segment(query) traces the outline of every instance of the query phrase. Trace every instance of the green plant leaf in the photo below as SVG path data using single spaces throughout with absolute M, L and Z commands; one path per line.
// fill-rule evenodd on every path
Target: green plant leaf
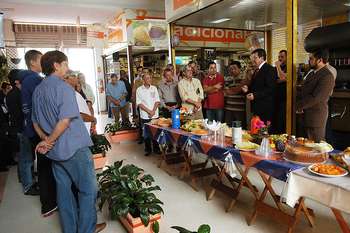
M 155 221 L 152 226 L 152 229 L 154 233 L 159 233 L 159 222 L 157 221 Z
M 170 227 L 180 232 L 181 233 L 195 233 L 197 232 L 193 232 L 186 229 L 182 227 L 178 226 L 174 226 Z
M 149 214 L 140 213 L 140 217 L 142 222 L 145 226 L 148 226 L 149 222 L 149 218 L 150 218 Z
M 200 233 L 210 233 L 211 230 L 209 225 L 205 224 L 204 224 L 199 227 L 197 232 Z

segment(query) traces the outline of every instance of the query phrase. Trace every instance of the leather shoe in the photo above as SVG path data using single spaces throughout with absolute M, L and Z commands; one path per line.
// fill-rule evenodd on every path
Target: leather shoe
M 36 196 L 40 194 L 39 190 L 35 184 L 33 185 L 23 194 L 27 195 Z
M 103 231 L 106 226 L 106 223 L 104 222 L 102 223 L 96 224 L 95 230 L 94 233 L 97 233 L 102 231 L 102 229 Z

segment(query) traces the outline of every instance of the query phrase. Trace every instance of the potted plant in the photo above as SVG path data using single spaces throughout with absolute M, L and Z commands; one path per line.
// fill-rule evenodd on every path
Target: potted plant
M 205 224 L 204 224 L 200 226 L 199 227 L 197 231 L 191 231 L 179 226 L 172 226 L 171 228 L 175 229 L 181 233 L 210 233 L 211 230 L 209 225 Z
M 138 139 L 139 137 L 139 133 L 136 127 L 130 123 L 125 123 L 121 124 L 120 122 L 116 122 L 114 123 L 110 123 L 105 126 L 105 131 L 109 136 L 111 142 L 115 143 L 119 143 L 122 141 L 133 141 Z
M 99 207 L 101 210 L 105 203 L 107 203 L 112 219 L 117 219 L 118 217 L 129 233 L 139 233 L 150 232 L 155 233 L 159 232 L 159 226 L 160 214 L 164 212 L 161 206 L 163 204 L 156 196 L 153 192 L 159 190 L 161 190 L 159 186 L 153 186 L 154 178 L 148 174 L 144 174 L 144 170 L 134 165 L 130 164 L 122 166 L 123 161 L 116 161 L 113 166 L 107 166 L 107 169 L 97 175 L 100 192 L 100 200 Z
M 90 149 L 93 155 L 95 170 L 100 169 L 104 167 L 106 160 L 106 153 L 110 148 L 111 150 L 111 145 L 104 135 L 103 134 L 97 135 L 99 134 L 94 134 L 90 136 L 93 143 L 93 146 L 90 147 Z

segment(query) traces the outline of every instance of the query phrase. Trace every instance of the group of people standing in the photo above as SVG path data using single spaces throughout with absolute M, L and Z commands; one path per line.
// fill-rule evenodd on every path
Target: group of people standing
M 12 88 L 5 96 L 1 111 L 8 121 L 7 133 L 15 134 L 19 141 L 18 165 L 19 171 L 19 179 L 23 187 L 24 195 L 40 195 L 42 217 L 48 217 L 58 209 L 62 231 L 66 233 L 85 232 L 89 233 L 100 232 L 106 224 L 97 224 L 96 209 L 97 186 L 92 156 L 89 147 L 93 144 L 89 135 L 93 131 L 96 119 L 93 115 L 92 105 L 95 99 L 92 89 L 85 81 L 82 74 L 68 70 L 68 59 L 65 54 L 59 51 L 51 51 L 44 54 L 36 50 L 30 50 L 25 55 L 25 59 L 28 70 L 12 71 L 9 76 Z M 35 182 L 33 170 L 34 159 L 37 159 L 38 183 Z M 5 124 L 1 116 L 1 125 Z M 1 145 L 1 151 L 5 148 Z
M 217 70 L 215 62 L 209 62 L 207 75 L 199 74 L 198 67 L 194 62 L 190 62 L 182 71 L 180 77 L 175 77 L 173 69 L 166 68 L 163 73 L 164 78 L 158 88 L 151 84 L 152 75 L 146 71 L 142 73 L 143 84 L 136 88 L 136 105 L 140 110 L 141 125 L 159 116 L 159 108 L 163 117 L 170 117 L 173 109 L 182 106 L 191 114 L 190 119 L 202 119 L 203 115 L 210 121 L 224 121 L 225 94 L 243 94 L 251 104 L 252 114 L 259 116 L 264 122 L 271 121 L 270 133 L 280 134 L 285 133 L 286 127 L 287 57 L 287 50 L 281 50 L 274 67 L 266 62 L 266 51 L 260 48 L 253 51 L 250 56 L 251 60 L 243 77 L 241 73 L 241 64 L 237 61 L 233 61 L 229 66 L 229 71 L 240 83 L 235 86 L 225 90 L 225 80 Z M 325 139 L 325 129 L 328 116 L 328 101 L 334 87 L 336 75 L 336 70 L 328 64 L 329 53 L 324 48 L 310 53 L 309 63 L 311 70 L 298 87 L 296 105 L 297 113 L 303 113 L 304 127 L 308 138 L 317 142 Z M 145 147 L 146 156 L 152 152 L 152 144 L 149 138 Z M 157 154 L 158 148 L 153 141 L 153 149 Z

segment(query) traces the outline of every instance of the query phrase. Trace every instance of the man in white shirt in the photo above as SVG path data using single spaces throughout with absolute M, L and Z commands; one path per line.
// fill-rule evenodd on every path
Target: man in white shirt
M 76 86 L 78 85 L 79 81 L 79 80 L 75 72 L 72 71 L 68 71 L 67 75 L 65 77 L 65 82 L 66 82 L 75 90 L 76 98 L 80 114 L 83 120 L 87 130 L 90 136 L 91 130 L 91 125 L 94 121 L 96 124 L 96 119 L 93 115 L 88 106 L 86 100 L 82 97 L 80 93 L 76 91 Z
M 143 75 L 143 85 L 139 87 L 136 91 L 136 105 L 140 110 L 141 127 L 144 129 L 144 124 L 149 122 L 153 119 L 159 118 L 159 111 L 158 109 L 160 105 L 160 101 L 158 91 L 155 86 L 151 85 L 152 79 L 151 74 L 147 73 Z M 145 144 L 145 156 L 151 155 L 152 151 L 152 138 L 144 138 Z M 153 139 L 153 152 L 159 154 L 159 147 L 157 142 Z

